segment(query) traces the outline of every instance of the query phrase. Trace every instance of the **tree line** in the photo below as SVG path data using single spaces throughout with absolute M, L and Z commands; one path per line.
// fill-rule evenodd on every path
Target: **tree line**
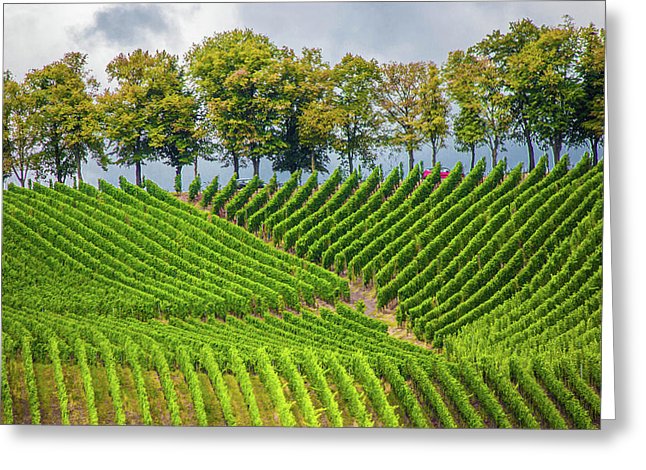
M 135 168 L 137 185 L 142 183 L 142 165 L 160 159 L 181 176 L 182 168 L 192 165 L 197 176 L 197 159 L 216 160 L 240 174 L 240 168 L 250 165 L 257 176 L 263 159 L 270 161 L 274 171 L 327 171 L 332 151 L 338 155 L 344 168 L 351 173 L 358 165 L 371 168 L 381 151 L 404 151 L 412 169 L 416 152 L 426 145 L 432 149 L 432 164 L 451 136 L 457 150 L 470 153 L 473 167 L 477 150 L 482 148 L 490 154 L 494 167 L 507 142 L 517 142 L 527 147 L 529 170 L 535 167 L 535 148 L 550 152 L 556 165 L 565 146 L 589 145 L 595 163 L 604 137 L 605 31 L 594 26 L 577 27 L 567 15 L 558 26 L 535 25 L 529 18 L 511 23 L 506 34 L 496 30 L 468 49 L 453 51 L 441 67 L 430 61 L 380 64 L 349 52 L 334 66 L 323 60 L 321 49 L 305 48 L 300 52 L 276 45 L 266 36 L 243 28 L 215 34 L 192 46 L 182 59 L 165 51 L 148 52 L 140 49 L 115 57 L 105 68 L 110 85 L 103 89 L 87 68 L 87 54 L 68 52 L 62 59 L 30 72 L 19 82 L 6 70 L 3 79 L 3 178 L 14 175 L 23 187 L 31 171 L 37 179 L 54 178 L 61 183 L 70 177 L 82 181 L 81 165 L 92 159 L 105 169 L 110 163 Z

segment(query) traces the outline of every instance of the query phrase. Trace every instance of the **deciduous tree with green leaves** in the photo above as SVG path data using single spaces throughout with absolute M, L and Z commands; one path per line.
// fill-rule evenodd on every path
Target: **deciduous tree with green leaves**
M 190 93 L 183 83 L 183 77 L 180 73 L 180 80 L 168 94 L 153 104 L 156 110 L 155 127 L 157 131 L 154 138 L 151 142 L 152 147 L 157 149 L 157 153 L 163 162 L 174 168 L 176 176 L 180 178 L 183 166 L 193 165 L 194 179 L 197 175 L 197 164 L 199 157 L 208 157 L 208 152 L 211 148 L 200 112 L 199 105 L 194 95 Z
M 36 111 L 34 98 L 26 89 L 24 82 L 17 82 L 8 70 L 3 76 L 3 179 L 7 178 L 13 174 L 18 180 L 21 186 L 24 187 L 30 171 L 37 169 L 40 161 L 38 129 L 40 116 Z
M 448 121 L 449 103 L 442 91 L 438 68 L 433 62 L 394 63 L 394 62 L 381 65 L 381 80 L 377 95 L 377 101 L 389 126 L 389 144 L 406 152 L 409 159 L 409 170 L 414 167 L 414 153 L 427 143 L 431 145 L 433 166 L 435 165 L 438 150 L 443 147 L 448 131 Z
M 321 105 L 330 99 L 333 88 L 329 64 L 323 61 L 320 49 L 304 48 L 299 57 L 290 49 L 284 48 L 276 65 L 282 74 L 282 92 L 287 105 L 282 114 L 280 135 L 286 147 L 271 157 L 273 170 L 294 172 L 299 170 L 320 171 L 325 172 L 329 158 L 328 153 L 331 142 L 331 129 L 322 130 L 311 124 L 310 120 L 316 120 Z
M 459 111 L 453 122 L 454 131 L 453 136 L 456 149 L 462 152 L 469 152 L 471 157 L 470 165 L 470 169 L 474 169 L 476 157 L 476 149 L 485 142 L 485 124 L 477 111 L 465 104 Z
M 588 143 L 592 152 L 594 165 L 598 163 L 598 147 L 603 142 L 605 129 L 605 29 L 597 29 L 593 24 L 579 29 L 579 38 L 581 50 L 580 57 L 576 64 L 576 68 L 580 81 L 581 92 L 576 107 L 576 117 L 573 132 L 573 141 L 581 143 Z
M 449 123 L 450 103 L 445 92 L 445 88 L 442 83 L 439 68 L 434 64 L 429 64 L 429 72 L 426 80 L 422 86 L 422 112 L 424 127 L 424 133 L 428 138 L 432 151 L 432 166 L 436 164 L 438 151 L 445 146 L 445 141 L 449 131 Z
M 474 46 L 479 54 L 491 60 L 500 71 L 505 88 L 507 92 L 512 119 L 511 128 L 511 137 L 516 141 L 527 146 L 529 171 L 535 168 L 534 140 L 536 136 L 536 124 L 531 112 L 534 101 L 541 98 L 536 95 L 536 86 L 531 69 L 516 66 L 515 62 L 518 55 L 522 53 L 524 48 L 539 38 L 541 30 L 528 18 L 510 23 L 508 33 L 502 34 L 499 29 L 494 31 Z
M 382 127 L 383 119 L 377 109 L 377 91 L 380 81 L 379 66 L 375 60 L 367 60 L 358 55 L 346 54 L 342 59 L 333 69 L 332 75 L 334 84 L 334 91 L 327 115 L 322 118 L 324 128 L 332 123 L 334 137 L 332 143 L 334 150 L 342 156 L 342 163 L 351 174 L 354 170 L 356 161 L 360 162 L 363 166 L 369 168 L 373 167 L 377 154 L 378 148 L 383 145 Z
M 106 69 L 109 80 L 116 82 L 116 87 L 105 91 L 100 100 L 105 116 L 105 133 L 111 144 L 110 152 L 116 157 L 115 163 L 129 167 L 135 165 L 136 185 L 142 185 L 142 164 L 160 157 L 176 168 L 176 174 L 181 174 L 181 167 L 194 161 L 197 156 L 201 136 L 197 122 L 197 103 L 186 89 L 182 72 L 179 66 L 177 57 L 165 51 L 153 53 L 138 49 L 129 54 L 120 54 L 109 63 Z
M 265 36 L 248 29 L 237 29 L 213 35 L 195 46 L 186 54 L 189 71 L 207 111 L 207 117 L 215 133 L 215 138 L 222 152 L 222 161 L 227 165 L 232 164 L 236 173 L 248 162 L 253 163 L 254 175 L 259 175 L 260 160 L 277 154 L 286 147 L 281 137 L 279 127 L 283 113 L 290 103 L 283 94 L 282 74 L 277 64 L 282 52 Z
M 35 101 L 36 111 L 40 117 L 37 121 L 40 144 L 40 162 L 37 175 L 43 177 L 48 174 L 54 175 L 58 182 L 64 183 L 66 178 L 75 174 L 78 180 L 82 181 L 81 166 L 89 157 L 97 161 L 103 169 L 107 169 L 107 159 L 105 154 L 100 124 L 100 114 L 95 101 L 99 85 L 95 78 L 91 76 L 87 68 L 87 55 L 77 52 L 69 52 L 60 60 L 47 65 L 40 69 L 33 70 L 26 75 L 25 82 L 29 93 Z
M 456 102 L 460 109 L 469 108 L 464 120 L 458 122 L 458 124 L 468 123 L 472 125 L 479 123 L 483 125 L 484 140 L 491 153 L 493 168 L 497 164 L 499 151 L 504 150 L 504 142 L 508 138 L 512 120 L 509 96 L 505 91 L 503 78 L 501 72 L 490 59 L 480 56 L 473 47 L 465 51 L 458 50 L 450 53 L 447 62 L 443 68 L 443 76 L 447 85 L 448 93 L 452 100 Z M 475 113 L 476 119 L 465 119 L 469 113 Z
M 539 37 L 525 45 L 519 53 L 509 59 L 509 68 L 515 70 L 515 75 L 525 83 L 518 86 L 527 89 L 531 100 L 525 113 L 533 127 L 540 145 L 543 149 L 552 151 L 554 164 L 558 163 L 563 147 L 569 143 L 574 143 L 573 130 L 577 114 L 577 104 L 582 98 L 583 91 L 580 86 L 576 65 L 579 55 L 579 44 L 577 31 L 570 17 L 565 17 L 563 23 L 556 27 L 542 28 Z

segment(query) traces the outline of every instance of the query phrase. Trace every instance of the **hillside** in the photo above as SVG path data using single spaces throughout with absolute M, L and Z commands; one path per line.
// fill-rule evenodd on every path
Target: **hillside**
M 297 173 L 284 185 L 215 194 L 217 209 L 210 214 L 185 204 L 147 180 L 146 191 L 121 179 L 120 189 L 101 181 L 100 186 L 11 188 L 4 193 L 3 256 L 3 422 L 105 424 L 590 428 L 599 427 L 601 278 L 602 164 L 592 166 L 587 158 L 569 171 L 566 157 L 547 174 L 544 159 L 526 176 L 517 167 L 508 173 L 502 162 L 485 178 L 483 161 L 464 177 L 459 166 L 441 181 L 438 168 L 424 180 L 417 166 L 406 178 L 397 170 L 385 177 L 377 169 L 363 180 L 356 172 L 344 180 L 337 171 L 319 187 L 316 173 L 299 187 Z M 410 329 L 425 347 L 389 335 L 388 323 L 366 316 L 348 281 L 365 285 L 361 297 L 373 296 L 381 317 L 395 316 L 401 327 Z

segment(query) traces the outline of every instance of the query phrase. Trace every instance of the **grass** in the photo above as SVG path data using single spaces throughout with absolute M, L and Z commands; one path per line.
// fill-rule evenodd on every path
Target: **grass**
M 92 377 L 94 388 L 96 405 L 99 425 L 115 425 L 115 414 L 113 402 L 109 392 L 109 387 L 107 377 L 107 375 L 103 366 L 95 364 L 90 366 L 90 372 Z
M 200 382 L 207 419 L 209 426 L 226 426 L 225 419 L 219 402 L 216 396 L 210 381 L 206 374 L 199 372 L 198 377 Z
M 251 426 L 251 421 L 250 416 L 241 391 L 239 386 L 234 376 L 230 374 L 223 374 L 223 378 L 230 392 L 232 405 L 238 426 Z
M 421 408 L 423 413 L 430 428 L 442 428 L 439 418 L 434 408 L 427 402 L 419 391 L 415 387 L 412 381 L 410 379 L 406 381 L 407 385 L 418 401 L 422 405 Z
M 353 427 L 357 426 L 356 422 L 350 413 L 346 403 L 343 399 L 338 391 L 337 385 L 334 382 L 332 377 L 329 375 L 325 377 L 328 382 L 330 389 L 336 400 L 342 417 L 343 427 Z M 317 406 L 321 407 L 320 402 Z
M 191 395 L 187 384 L 183 374 L 178 370 L 171 371 L 171 378 L 174 384 L 177 394 L 181 420 L 183 426 L 197 426 L 197 420 Z
M 267 392 L 259 377 L 255 375 L 250 375 L 251 382 L 253 387 L 261 418 L 265 426 L 280 426 L 280 422 L 278 413 L 275 410 L 268 393 Z
M 373 407 L 371 402 L 364 390 L 362 385 L 355 382 L 355 386 L 360 396 L 368 414 L 373 422 L 375 427 L 383 426 Z
M 50 364 L 34 363 L 43 424 L 60 424 L 60 412 L 52 368 Z M 88 424 L 88 419 L 82 382 L 78 366 L 67 363 L 63 369 L 68 395 L 71 424 L 80 425 Z M 14 423 L 31 423 L 22 367 L 19 357 L 8 362 L 8 377 L 13 401 Z M 115 415 L 104 367 L 100 364 L 89 366 L 94 384 L 99 424 L 115 424 Z M 143 372 L 150 405 L 150 410 L 154 425 L 170 425 L 170 415 L 157 373 L 153 370 Z M 136 425 L 143 424 L 133 375 L 129 368 L 118 365 L 117 372 L 120 382 L 127 424 Z M 171 376 L 177 393 L 181 419 L 184 425 L 195 426 L 197 421 L 190 391 L 181 370 L 173 370 Z M 257 375 L 249 375 L 264 426 L 280 426 L 280 418 L 265 387 Z M 221 406 L 206 373 L 198 372 L 209 426 L 226 426 Z M 235 376 L 224 373 L 223 379 L 230 392 L 233 410 L 239 426 L 251 426 L 251 419 Z M 332 378 L 327 376 L 328 384 L 339 406 L 344 427 L 356 427 L 356 423 Z M 403 426 L 410 426 L 410 421 L 389 383 L 382 379 L 382 384 L 389 402 Z M 294 398 L 286 380 L 280 377 L 286 399 L 296 420 L 297 426 L 305 426 L 303 414 Z M 314 407 L 318 413 L 320 424 L 325 427 L 330 425 L 316 391 L 307 383 L 305 383 Z M 360 384 L 354 384 L 370 416 L 377 427 L 383 426 Z M 464 426 L 462 418 L 452 401 L 442 396 L 458 426 Z M 424 413 L 430 427 L 440 427 L 436 414 L 428 407 L 424 407 Z M 490 426 L 489 417 L 485 416 L 475 397 L 471 395 L 470 402 Z M 443 390 L 432 380 L 442 395 Z M 413 386 L 409 383 L 412 393 L 416 394 Z
M 283 386 L 283 390 L 285 397 L 286 401 L 291 405 L 290 409 L 296 421 L 296 426 L 300 427 L 304 427 L 306 426 L 303 414 L 300 407 L 296 401 L 289 386 L 288 381 L 282 377 L 278 376 Z
M 79 366 L 72 364 L 65 364 L 63 368 L 63 373 L 68 395 L 68 406 L 70 417 L 70 423 L 76 425 L 87 425 L 89 422 L 83 385 Z
M 29 409 L 29 404 L 25 381 L 25 377 L 21 357 L 17 356 L 14 360 L 9 360 L 8 365 L 8 377 L 10 389 L 12 395 L 13 411 L 13 415 L 14 423 L 19 424 L 27 424 L 31 423 L 31 419 Z
M 410 420 L 406 414 L 404 409 L 401 405 L 399 400 L 391 386 L 389 382 L 382 378 L 381 382 L 389 404 L 394 408 L 395 414 L 399 420 L 400 426 L 404 426 L 408 427 L 412 426 Z
M 139 425 L 143 424 L 139 402 L 136 387 L 132 373 L 128 367 L 117 366 L 116 370 L 121 385 L 122 399 L 124 406 L 124 412 L 126 416 L 126 420 L 127 424 Z
M 60 424 L 61 420 L 60 404 L 59 404 L 53 372 L 53 368 L 51 365 L 34 362 L 34 372 L 36 380 L 40 405 L 41 420 L 41 424 Z
M 149 399 L 151 416 L 154 425 L 170 425 L 170 415 L 157 372 L 153 370 L 148 371 L 142 371 Z

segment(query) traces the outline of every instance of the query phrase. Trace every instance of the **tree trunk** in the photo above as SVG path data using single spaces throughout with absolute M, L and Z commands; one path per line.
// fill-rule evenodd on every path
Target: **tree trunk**
M 596 165 L 598 164 L 598 149 L 597 144 L 598 146 L 598 140 L 596 139 L 591 139 L 591 148 L 593 156 L 593 164 Z
M 135 165 L 135 175 L 136 185 L 141 187 L 142 185 L 142 173 L 141 162 L 136 160 Z
M 26 174 L 24 176 L 21 170 L 21 172 L 16 172 L 18 171 L 14 170 L 14 173 L 18 180 L 21 186 L 21 187 L 25 188 Z
M 58 142 L 57 140 L 54 147 L 54 159 L 55 163 L 56 179 L 58 183 L 64 183 L 64 177 L 63 172 L 60 152 Z
M 253 170 L 253 176 L 259 176 L 260 162 L 260 158 L 258 157 L 254 157 L 252 158 Z
M 350 175 L 354 170 L 353 159 L 353 155 L 350 153 L 348 156 L 349 170 Z
M 553 141 L 552 146 L 554 165 L 555 166 L 559 163 L 560 159 L 561 147 L 561 143 L 560 139 L 557 139 Z
M 195 155 L 193 168 L 194 170 L 194 178 L 196 178 L 198 174 L 198 157 L 196 156 Z
M 412 148 L 409 148 L 408 150 L 409 164 L 409 171 L 412 171 L 414 166 L 414 153 Z
M 525 131 L 525 138 L 527 146 L 529 163 L 529 171 L 533 170 L 535 167 L 535 158 L 534 149 L 531 137 L 531 134 L 527 131 Z
M 473 169 L 475 165 L 475 157 L 476 159 L 475 152 L 475 145 L 472 145 L 471 148 L 471 163 L 470 170 L 474 170 Z
M 437 161 L 437 148 L 435 144 L 433 144 L 432 147 L 432 165 L 433 167 L 436 165 Z
M 239 168 L 239 158 L 236 154 L 232 155 L 234 169 L 234 173 L 237 175 L 238 179 L 240 175 Z
M 22 188 L 24 188 L 28 173 L 28 165 L 26 168 L 24 165 L 20 164 L 21 165 L 18 165 L 19 170 L 14 166 L 11 167 L 14 174 L 20 183 Z M 21 162 L 25 160 L 21 158 Z M 4 179 L 3 177 L 3 181 L 4 183 Z
M 498 148 L 497 146 L 494 146 L 492 150 L 492 170 L 497 164 L 497 160 L 498 154 L 497 156 Z
M 311 160 L 311 172 L 314 173 L 316 169 L 315 161 L 315 157 L 313 152 L 312 151 Z
M 55 157 L 56 169 L 56 178 L 57 182 L 62 183 L 64 183 L 64 177 L 61 163 L 60 158 L 57 153 L 57 156 Z
M 80 155 L 81 154 L 77 155 L 77 180 L 79 183 L 83 181 L 81 170 L 81 160 L 82 160 Z

